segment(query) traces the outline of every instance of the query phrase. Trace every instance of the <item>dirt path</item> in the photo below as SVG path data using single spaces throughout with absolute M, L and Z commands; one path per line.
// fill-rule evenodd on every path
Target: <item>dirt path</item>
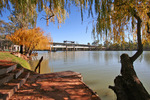
M 10 100 L 16 100 L 20 99 L 27 100 L 63 100 L 100 100 L 100 98 L 87 86 L 83 83 L 81 74 L 79 73 L 74 72 L 70 71 L 66 71 L 64 72 L 60 72 L 48 74 L 34 75 L 30 76 L 26 84 L 21 87 L 11 98 Z

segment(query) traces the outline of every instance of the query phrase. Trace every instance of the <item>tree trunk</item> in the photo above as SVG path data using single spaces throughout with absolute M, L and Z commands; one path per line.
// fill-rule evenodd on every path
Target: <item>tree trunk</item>
M 121 71 L 121 76 L 117 76 L 114 81 L 115 85 L 116 86 L 109 86 L 109 88 L 111 88 L 115 92 L 117 96 L 117 100 L 150 100 L 150 96 L 139 79 L 138 78 L 134 69 L 133 64 L 130 58 L 127 54 L 122 54 L 121 57 L 121 62 L 122 66 Z
M 20 45 L 20 53 L 23 54 L 23 45 Z
M 29 51 L 29 56 L 31 56 L 32 52 L 32 50 Z
M 137 34 L 138 48 L 137 52 L 131 57 L 130 57 L 126 54 L 122 54 L 121 57 L 121 65 L 122 63 L 121 71 L 121 75 L 116 77 L 114 81 L 115 85 L 116 86 L 109 86 L 109 88 L 113 90 L 116 94 L 117 96 L 117 100 L 150 100 L 150 96 L 139 79 L 138 78 L 135 71 L 133 66 L 133 62 L 142 54 L 143 50 L 143 46 L 141 40 L 141 24 L 142 20 L 140 18 L 137 14 L 135 9 L 132 9 L 133 13 L 133 15 L 137 20 Z

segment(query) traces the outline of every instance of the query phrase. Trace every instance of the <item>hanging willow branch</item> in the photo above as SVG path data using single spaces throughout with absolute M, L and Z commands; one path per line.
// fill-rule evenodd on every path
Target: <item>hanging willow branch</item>
M 150 34 L 150 26 L 148 22 L 147 23 L 147 33 Z M 149 19 L 150 17 L 150 12 L 146 14 L 148 15 Z

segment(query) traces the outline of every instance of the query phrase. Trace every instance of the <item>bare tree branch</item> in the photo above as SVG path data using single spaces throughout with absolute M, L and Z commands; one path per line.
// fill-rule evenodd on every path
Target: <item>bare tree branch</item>
M 143 46 L 141 40 L 141 25 L 142 21 L 140 17 L 138 16 L 136 11 L 135 8 L 132 8 L 133 12 L 133 16 L 137 19 L 137 36 L 138 46 L 138 50 L 137 51 L 131 58 L 132 63 L 142 54 L 143 50 Z
M 42 19 L 47 20 L 51 19 L 54 15 L 55 14 L 52 15 L 47 18 L 42 17 L 40 20 Z M 47 17 L 46 15 L 45 17 Z
M 54 15 L 53 11 L 51 10 L 49 11 L 53 14 L 51 15 L 49 15 L 48 18 L 45 18 L 43 17 L 39 20 L 43 19 L 47 20 L 51 19 Z M 47 17 L 46 15 L 45 17 Z

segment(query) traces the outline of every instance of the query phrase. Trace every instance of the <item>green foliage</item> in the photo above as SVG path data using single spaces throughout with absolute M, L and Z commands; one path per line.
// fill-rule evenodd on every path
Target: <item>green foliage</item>
M 0 52 L 0 60 L 2 60 L 11 61 L 19 64 L 23 67 L 29 69 L 31 69 L 29 63 L 25 60 L 21 58 L 15 56 L 7 52 Z
M 0 19 L 0 35 L 4 35 L 6 33 L 11 30 L 10 24 L 5 22 L 4 21 Z
M 104 42 L 104 47 L 106 47 L 106 50 L 131 50 L 132 51 L 132 50 L 137 50 L 137 42 L 133 42 L 134 41 L 124 42 L 124 43 L 117 43 L 117 42 L 116 43 L 108 42 L 108 41 L 106 41 Z M 149 45 L 144 45 L 144 50 L 148 50 L 149 48 L 147 46 Z M 146 48 L 147 47 L 147 48 Z
M 134 33 L 136 33 L 137 27 L 135 27 L 136 25 L 136 21 L 138 17 L 142 20 L 142 33 L 143 37 L 145 37 L 147 32 L 147 23 L 149 23 L 150 21 L 150 16 L 148 16 L 148 14 L 150 11 L 150 4 L 149 0 L 95 0 L 96 4 L 95 5 L 95 11 L 97 15 L 97 19 L 95 22 L 95 24 L 93 28 L 95 28 L 97 33 L 96 35 L 100 35 L 102 38 L 102 34 L 103 34 L 107 37 L 114 40 L 114 42 L 116 42 L 121 43 L 122 41 L 125 42 L 125 32 Z M 92 33 L 95 34 L 95 32 Z
M 15 11 L 13 12 L 21 13 L 21 16 L 22 14 L 24 20 L 27 19 L 29 19 L 31 24 L 35 22 L 36 20 L 37 11 L 38 12 L 40 12 L 44 10 L 46 13 L 46 15 L 42 18 L 44 19 L 48 22 L 47 23 L 50 21 L 55 22 L 56 18 L 57 20 L 57 22 L 60 23 L 64 22 L 65 19 L 67 14 L 66 8 L 69 6 L 72 0 L 68 1 L 68 2 L 64 0 L 11 0 L 3 1 L 5 0 L 0 0 L 0 14 L 2 14 L 1 12 L 4 8 L 8 8 L 6 9 L 10 10 L 12 9 L 9 9 L 11 5 Z M 38 8 L 38 11 L 35 9 Z
M 27 16 L 23 15 L 20 9 L 20 11 L 14 11 L 16 10 L 12 11 L 12 12 L 10 16 L 8 17 L 11 22 L 9 23 L 11 26 L 13 31 L 18 29 L 21 28 L 32 28 L 36 26 L 37 14 L 36 9 L 35 11 L 36 7 L 32 7 L 32 11 L 33 9 L 32 14 L 34 15 L 30 15 L 29 7 L 28 9 L 27 7 L 28 11 L 26 12 Z
M 0 0 L 1 7 L 0 8 L 0 12 L 5 8 L 9 9 L 11 4 L 16 12 L 20 11 L 22 15 L 27 17 L 28 15 L 34 23 L 33 19 L 34 19 L 33 15 L 36 14 L 33 12 L 36 12 L 35 8 L 38 8 L 39 13 L 40 12 L 44 10 L 47 14 L 42 18 L 47 21 L 47 25 L 50 21 L 55 23 L 57 19 L 58 24 L 59 23 L 63 23 L 70 10 L 69 10 L 72 4 L 80 8 L 82 21 L 83 19 L 83 14 L 84 10 L 88 10 L 88 15 L 93 17 L 95 15 L 97 19 L 93 21 L 93 28 L 92 33 L 98 37 L 99 39 L 99 34 L 101 38 L 103 37 L 107 37 L 106 40 L 109 39 L 113 39 L 115 43 L 116 42 L 121 43 L 119 42 L 125 41 L 125 32 L 134 33 L 136 33 L 137 27 L 135 27 L 136 25 L 137 18 L 140 18 L 142 22 L 142 27 L 141 25 L 142 31 L 142 37 L 145 38 L 147 37 L 146 34 L 150 29 L 148 26 L 150 26 L 150 4 L 149 0 L 9 0 L 3 1 L 5 0 Z M 95 11 L 94 13 L 92 12 Z

